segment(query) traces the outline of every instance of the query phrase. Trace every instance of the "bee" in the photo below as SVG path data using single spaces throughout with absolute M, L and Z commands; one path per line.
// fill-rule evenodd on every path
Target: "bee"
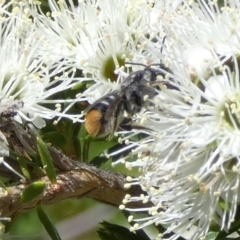
M 128 64 L 144 66 L 145 68 L 142 70 L 136 71 L 130 74 L 124 81 L 121 85 L 120 89 L 112 92 L 102 97 L 95 102 L 91 105 L 85 110 L 85 128 L 89 135 L 96 137 L 104 137 L 113 135 L 115 131 L 120 128 L 124 128 L 124 125 L 128 122 L 128 118 L 131 119 L 133 115 L 139 112 L 144 106 L 146 102 L 146 96 L 151 99 L 157 95 L 157 90 L 154 86 L 159 75 L 164 78 L 167 72 L 171 73 L 171 71 L 161 64 L 162 63 L 148 66 L 142 64 L 134 63 L 126 63 Z M 160 68 L 153 68 L 153 66 L 157 66 Z

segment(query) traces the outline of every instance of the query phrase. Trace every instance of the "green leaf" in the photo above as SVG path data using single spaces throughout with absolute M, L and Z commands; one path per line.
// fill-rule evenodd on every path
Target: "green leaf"
M 89 149 L 88 157 L 88 161 L 90 161 L 97 156 L 98 156 L 106 150 L 114 146 L 119 143 L 116 141 L 99 141 L 95 142 L 91 142 Z
M 4 224 L 5 229 L 5 233 L 8 233 L 14 225 L 16 223 L 17 219 L 17 214 L 16 216 L 15 214 L 11 216 L 11 221 L 5 221 Z
M 32 200 L 41 194 L 42 194 L 46 186 L 46 183 L 43 181 L 37 181 L 31 184 L 23 190 L 22 194 L 21 195 L 21 201 L 24 203 L 28 202 Z
M 217 232 L 209 232 L 206 237 L 206 240 L 215 240 L 216 236 L 217 236 Z
M 37 145 L 40 157 L 44 168 L 48 177 L 52 183 L 56 183 L 56 175 L 52 159 L 46 145 L 45 144 L 38 136 L 37 138 Z
M 89 162 L 101 154 L 106 150 L 118 144 L 118 142 L 116 139 L 111 141 L 107 141 L 104 139 L 100 139 L 87 136 L 88 137 L 82 138 L 78 138 L 80 139 L 81 153 L 81 160 L 84 161 Z
M 21 156 L 18 156 L 18 161 L 23 174 L 27 179 L 30 179 L 30 175 L 27 165 L 26 160 L 27 159 Z
M 109 158 L 102 156 L 98 156 L 96 157 L 91 161 L 91 165 L 93 165 L 97 167 L 100 167 L 101 166 L 110 160 L 112 159 L 110 158 Z
M 135 233 L 131 232 L 130 231 L 128 228 L 124 227 L 114 224 L 109 223 L 105 221 L 100 224 L 104 227 L 102 228 L 101 228 L 97 231 L 99 236 L 101 240 L 124 240 L 122 239 L 131 240 L 150 240 L 150 238 L 144 233 L 136 231 Z
M 4 184 L 0 178 L 0 188 L 2 188 L 6 190 L 7 190 L 7 188 Z
M 80 90 L 85 88 L 87 84 L 87 82 L 80 82 L 76 84 L 70 89 L 75 90 Z
M 81 152 L 82 154 L 81 148 L 81 144 L 79 139 L 78 138 L 74 138 L 76 139 L 73 139 L 73 147 L 75 152 L 78 159 L 81 159 Z
M 60 147 L 64 146 L 67 142 L 67 138 L 63 135 L 65 134 L 60 133 L 55 131 L 56 132 L 49 132 L 44 134 L 43 136 L 44 140 L 48 141 L 55 146 Z
M 51 221 L 43 210 L 41 205 L 38 205 L 37 208 L 37 213 L 39 218 L 45 229 L 51 238 L 53 240 L 61 240 L 61 239 L 55 227 Z

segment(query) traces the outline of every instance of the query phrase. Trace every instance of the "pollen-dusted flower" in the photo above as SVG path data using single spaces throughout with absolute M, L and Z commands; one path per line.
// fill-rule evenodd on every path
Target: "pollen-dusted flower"
M 184 2 L 175 12 L 164 15 L 162 21 L 166 23 L 165 27 L 166 37 L 163 54 L 159 54 L 159 58 L 164 55 L 163 61 L 168 60 L 168 66 L 172 72 L 169 79 L 165 79 L 160 86 L 159 94 L 152 101 L 155 107 L 142 112 L 142 123 L 151 130 L 148 137 L 137 142 L 130 138 L 128 148 L 133 148 L 131 155 L 131 161 L 126 156 L 117 162 L 124 162 L 129 169 L 136 167 L 140 170 L 140 176 L 130 180 L 126 187 L 139 183 L 146 192 L 146 196 L 126 196 L 122 204 L 133 201 L 151 201 L 155 205 L 151 208 L 137 209 L 124 209 L 131 211 L 147 212 L 149 216 L 144 218 L 130 216 L 129 220 L 137 223 L 132 227 L 133 231 L 151 224 L 162 225 L 166 228 L 166 233 L 173 233 L 168 239 L 177 239 L 189 231 L 190 239 L 195 240 L 206 236 L 212 225 L 219 226 L 219 230 L 228 231 L 236 220 L 236 213 L 240 198 L 240 189 L 239 185 L 240 175 L 240 97 L 239 56 L 240 10 L 238 1 L 224 1 L 226 7 L 221 8 L 215 3 L 198 0 L 190 5 Z M 160 40 L 153 43 L 149 41 L 145 51 L 154 57 L 161 44 Z M 159 234 L 158 238 L 164 238 L 163 234 Z

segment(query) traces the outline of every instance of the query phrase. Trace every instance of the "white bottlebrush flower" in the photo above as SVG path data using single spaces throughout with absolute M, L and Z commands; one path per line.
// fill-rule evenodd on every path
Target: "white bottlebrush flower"
M 157 96 L 151 101 L 155 103 L 155 108 L 146 110 L 142 115 L 146 127 L 153 129 L 147 138 L 141 140 L 137 143 L 129 139 L 128 148 L 135 147 L 131 154 L 131 160 L 135 155 L 136 161 L 130 161 L 126 156 L 117 162 L 125 162 L 128 168 L 139 167 L 140 177 L 130 180 L 126 187 L 139 183 L 146 192 L 146 196 L 126 196 L 122 204 L 133 201 L 153 202 L 153 207 L 142 209 L 125 209 L 137 212 L 147 211 L 149 216 L 145 218 L 132 217 L 128 219 L 137 223 L 132 227 L 132 231 L 152 224 L 160 224 L 166 227 L 165 234 L 172 231 L 173 235 L 167 239 L 176 239 L 190 230 L 190 239 L 205 238 L 212 224 L 219 225 L 219 229 L 227 232 L 235 221 L 236 210 L 240 200 L 240 153 L 239 149 L 240 141 L 240 107 L 239 103 L 240 93 L 239 69 L 240 71 L 239 57 L 240 7 L 238 1 L 223 1 L 227 7 L 219 9 L 217 4 L 200 0 L 190 5 L 182 4 L 177 11 L 165 15 L 161 21 L 165 22 L 166 41 L 163 54 L 159 54 L 159 59 L 168 60 L 172 79 L 166 86 L 162 86 Z M 146 50 L 156 63 L 157 53 L 161 42 L 154 43 L 149 41 Z M 158 238 L 165 237 L 160 234 Z M 160 57 L 165 54 L 165 58 Z
M 15 119 L 21 122 L 21 118 L 32 122 L 39 128 L 44 126 L 44 119 L 50 119 L 57 116 L 66 116 L 59 109 L 60 104 L 67 102 L 65 99 L 50 99 L 48 98 L 72 86 L 74 70 L 67 66 L 63 60 L 54 61 L 48 58 L 49 53 L 41 51 L 41 47 L 44 43 L 45 39 L 36 32 L 36 28 L 32 21 L 28 11 L 20 5 L 16 5 L 7 16 L 9 16 L 0 22 L 2 31 L 1 38 L 0 59 L 1 63 L 0 68 L 1 73 L 0 80 L 0 90 L 1 111 L 1 115 L 5 115 L 6 109 L 2 107 L 7 105 L 9 109 L 16 113 Z M 49 104 L 57 104 L 56 108 L 51 109 Z M 75 116 L 69 116 L 71 119 Z
M 41 128 L 45 126 L 45 119 L 51 119 L 55 117 L 68 117 L 72 119 L 76 119 L 76 116 L 65 113 L 61 111 L 61 105 L 73 102 L 73 100 L 59 99 L 58 93 L 70 88 L 73 84 L 74 79 L 72 77 L 75 71 L 62 60 L 58 59 L 51 59 L 47 57 L 51 54 L 46 51 L 42 51 L 41 47 L 45 41 L 44 36 L 39 35 L 30 15 L 31 9 L 26 7 L 23 2 L 14 1 L 9 4 L 0 5 L 0 28 L 1 32 L 0 37 L 0 95 L 0 127 L 2 132 L 0 132 L 0 165 L 3 165 L 22 179 L 26 179 L 3 159 L 9 156 L 9 148 L 7 140 L 3 134 L 9 131 L 15 131 L 19 133 L 18 129 L 9 129 L 10 122 L 16 121 L 20 123 L 27 121 L 31 121 L 36 127 Z M 24 139 L 20 139 L 24 146 Z M 20 138 L 23 135 L 19 134 Z
M 119 72 L 121 72 L 125 61 L 147 61 L 145 54 L 143 41 L 146 35 L 152 34 L 149 27 L 150 21 L 150 14 L 152 11 L 152 4 L 145 1 L 99 0 L 85 1 L 81 1 L 75 6 L 71 0 L 67 1 L 59 1 L 49 0 L 51 11 L 48 17 L 42 16 L 39 17 L 36 11 L 35 23 L 40 34 L 48 39 L 47 43 L 44 45 L 44 49 L 49 48 L 53 51 L 55 56 L 60 56 L 66 60 L 72 67 L 81 70 L 84 75 L 78 78 L 78 82 L 82 82 L 91 80 L 93 84 L 84 92 L 78 100 L 86 100 L 91 103 L 112 90 L 119 88 Z

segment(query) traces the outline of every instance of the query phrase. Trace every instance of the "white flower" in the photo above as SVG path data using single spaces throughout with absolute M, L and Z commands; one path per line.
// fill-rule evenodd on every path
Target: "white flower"
M 144 118 L 144 126 L 153 130 L 148 137 L 136 143 L 130 138 L 128 148 L 135 147 L 132 151 L 131 160 L 135 154 L 136 161 L 130 161 L 126 156 L 118 161 L 125 162 L 128 168 L 138 167 L 142 175 L 128 184 L 139 183 L 146 192 L 146 196 L 127 196 L 123 203 L 134 201 L 150 201 L 155 205 L 151 208 L 139 209 L 140 213 L 146 210 L 150 217 L 142 218 L 130 218 L 138 224 L 134 224 L 133 230 L 152 224 L 161 224 L 167 228 L 165 233 L 171 232 L 175 233 L 168 239 L 176 239 L 191 229 L 191 239 L 205 238 L 212 224 L 217 224 L 221 230 L 228 231 L 235 220 L 235 216 L 240 197 L 240 189 L 239 185 L 240 175 L 240 100 L 239 65 L 238 56 L 240 47 L 239 42 L 240 23 L 239 6 L 235 1 L 226 1 L 231 7 L 220 9 L 213 3 L 208 5 L 203 1 L 189 5 L 183 3 L 175 13 L 170 12 L 161 20 L 169 24 L 164 25 L 167 37 L 162 55 L 159 51 L 160 42 L 154 43 L 149 40 L 145 51 L 156 61 L 155 56 L 159 53 L 159 59 L 168 60 L 169 66 L 172 72 L 170 82 L 161 88 L 158 95 L 151 101 L 155 103 L 155 108 L 146 110 L 141 113 Z M 125 208 L 125 210 L 134 210 Z
M 44 46 L 45 49 L 51 49 L 55 56 L 60 56 L 67 61 L 69 65 L 79 70 L 83 75 L 78 78 L 78 82 L 87 82 L 92 81 L 93 84 L 78 98 L 79 101 L 86 100 L 91 103 L 98 99 L 102 96 L 111 91 L 119 88 L 119 82 L 124 74 L 122 72 L 125 61 L 141 62 L 143 61 L 148 62 L 144 46 L 145 36 L 151 34 L 151 29 L 149 28 L 152 9 L 152 4 L 145 1 L 111 0 L 102 0 L 80 1 L 76 7 L 72 1 L 58 1 L 50 0 L 51 13 L 49 17 L 35 15 L 35 23 L 39 33 L 48 40 Z
M 23 6 L 17 5 L 12 10 L 8 18 L 4 19 L 0 24 L 3 31 L 1 35 L 0 62 L 0 69 L 1 73 L 0 80 L 0 100 L 2 105 L 11 107 L 16 114 L 15 119 L 20 122 L 23 119 L 33 122 L 39 129 L 45 125 L 43 118 L 50 119 L 57 116 L 65 116 L 66 114 L 60 112 L 59 107 L 55 109 L 51 109 L 48 104 L 60 104 L 68 101 L 64 99 L 49 99 L 49 97 L 71 87 L 73 81 L 71 76 L 74 74 L 74 70 L 67 66 L 64 61 L 54 61 L 48 58 L 48 54 L 42 51 L 40 47 L 44 44 L 45 39 L 36 32 L 36 29 L 29 15 L 30 9 L 26 10 Z M 72 119 L 76 116 L 70 116 Z
M 62 60 L 58 58 L 52 59 L 48 58 L 51 52 L 43 51 L 41 47 L 44 43 L 46 39 L 38 34 L 35 26 L 30 15 L 31 9 L 22 2 L 13 1 L 6 4 L 0 5 L 0 12 L 1 16 L 0 21 L 1 36 L 0 37 L 0 98 L 0 116 L 1 120 L 0 125 L 2 131 L 0 134 L 0 164 L 3 165 L 22 179 L 26 179 L 5 161 L 3 157 L 9 156 L 9 149 L 7 140 L 3 134 L 3 132 L 13 131 L 9 129 L 9 122 L 14 120 L 20 123 L 27 121 L 31 121 L 36 127 L 41 128 L 45 126 L 45 119 L 51 119 L 55 117 L 67 117 L 73 119 L 82 115 L 73 116 L 61 111 L 62 104 L 71 103 L 75 100 L 59 99 L 58 93 L 59 93 L 75 85 L 72 75 L 74 75 L 75 70 L 71 68 Z M 8 12 L 8 6 L 12 10 Z M 20 141 L 24 144 L 24 139 Z

